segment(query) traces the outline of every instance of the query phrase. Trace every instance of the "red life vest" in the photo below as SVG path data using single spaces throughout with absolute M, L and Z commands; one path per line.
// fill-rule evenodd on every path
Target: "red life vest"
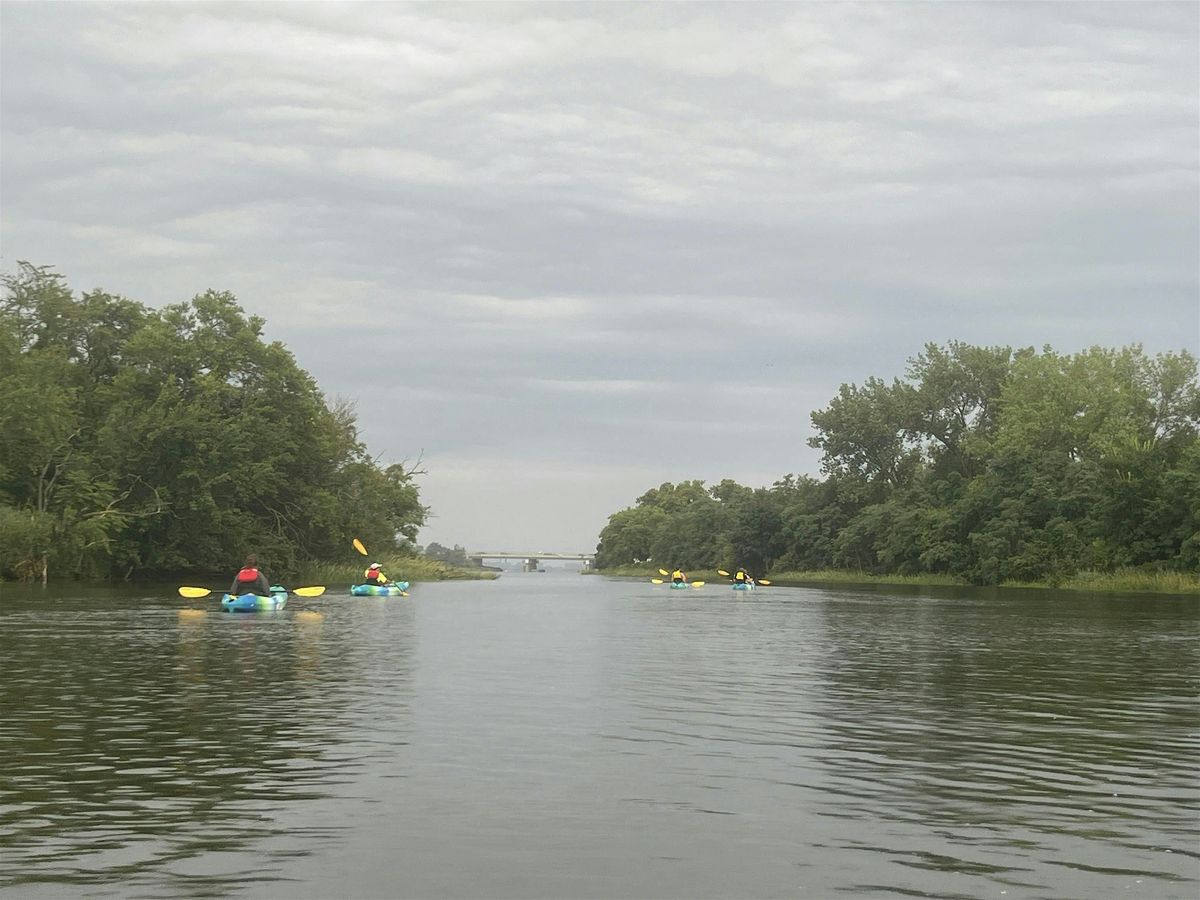
M 245 567 L 238 572 L 236 578 L 237 582 L 248 583 L 256 582 L 259 577 L 259 569 L 251 567 Z

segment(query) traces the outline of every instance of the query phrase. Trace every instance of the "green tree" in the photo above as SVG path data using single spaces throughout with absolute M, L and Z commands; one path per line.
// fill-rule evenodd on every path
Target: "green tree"
M 906 375 L 914 384 L 900 391 L 901 418 L 907 438 L 926 446 L 934 471 L 941 474 L 953 472 L 968 478 L 980 473 L 996 428 L 1001 392 L 1010 374 L 1014 353 L 1009 347 L 982 348 L 951 341 L 945 348 L 931 343 L 910 362 Z
M 975 347 L 954 341 L 944 347 L 929 343 L 910 363 L 902 381 L 871 377 L 862 385 L 843 385 L 828 406 L 811 414 L 817 434 L 809 443 L 822 451 L 823 481 L 787 476 L 767 490 L 755 490 L 726 479 L 705 493 L 702 482 L 666 483 L 643 494 L 634 507 L 613 515 L 602 533 L 597 563 L 602 567 L 652 558 L 665 565 L 747 564 L 753 567 L 811 569 L 833 566 L 884 573 L 944 572 L 988 585 L 1011 579 L 1055 581 L 1083 568 L 1140 567 L 1194 569 L 1200 561 L 1200 393 L 1196 359 L 1188 351 L 1149 357 L 1137 346 L 1060 355 L 1050 348 Z
M 826 409 L 813 412 L 811 418 L 818 434 L 807 442 L 823 452 L 822 470 L 832 477 L 859 479 L 886 488 L 906 483 L 919 463 L 919 456 L 905 438 L 906 407 L 910 402 L 908 389 L 897 380 L 891 386 L 872 376 L 861 388 L 856 385 L 842 385 L 837 396 Z
M 157 311 L 98 290 L 75 299 L 59 276 L 47 268 L 23 264 L 4 280 L 5 296 L 0 305 L 0 512 L 4 512 L 0 573 L 27 575 L 40 556 L 42 571 L 92 575 L 227 569 L 252 549 L 277 572 L 310 560 L 340 559 L 348 534 L 364 536 L 380 552 L 410 549 L 425 515 L 411 470 L 402 464 L 380 467 L 358 439 L 352 407 L 328 402 L 283 344 L 263 340 L 263 319 L 247 315 L 232 295 L 214 290 Z
M 432 542 L 424 548 L 423 553 L 427 558 L 458 566 L 468 566 L 468 561 L 465 548 L 460 545 L 456 544 L 452 548 L 448 548 L 436 542 Z

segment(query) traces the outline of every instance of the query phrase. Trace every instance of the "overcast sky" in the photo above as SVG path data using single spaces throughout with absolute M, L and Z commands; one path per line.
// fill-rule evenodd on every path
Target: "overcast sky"
M 420 539 L 476 549 L 591 551 L 608 516 L 660 482 L 697 478 L 765 485 L 790 472 L 819 474 L 809 417 L 849 381 L 896 377 L 929 340 L 1078 349 L 1141 342 L 1149 352 L 1200 348 L 1198 4 L 1091 4 L 246 4 L 1 2 L 0 7 L 0 265 L 10 273 L 18 260 L 55 265 L 77 291 L 99 287 L 154 305 L 185 300 L 208 288 L 229 289 L 288 346 L 329 396 L 356 400 L 363 439 L 384 463 L 422 458 L 421 496 L 434 512 Z

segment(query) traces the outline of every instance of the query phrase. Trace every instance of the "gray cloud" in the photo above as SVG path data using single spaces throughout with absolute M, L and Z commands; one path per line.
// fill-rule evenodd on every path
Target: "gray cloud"
M 659 480 L 730 477 L 760 485 L 788 472 L 816 472 L 807 413 L 827 403 L 841 382 L 897 374 L 927 340 L 1079 347 L 1140 342 L 1152 351 L 1200 348 L 1197 181 L 1200 140 L 1196 6 L 1176 4 L 140 4 L 4 4 L 0 8 L 0 253 L 7 268 L 20 259 L 56 264 L 77 288 L 100 286 L 155 304 L 182 300 L 210 286 L 234 290 L 332 394 L 356 399 L 369 445 L 389 459 L 425 457 L 424 496 L 438 514 L 422 539 L 464 543 L 529 542 L 547 550 L 589 547 L 607 515 Z

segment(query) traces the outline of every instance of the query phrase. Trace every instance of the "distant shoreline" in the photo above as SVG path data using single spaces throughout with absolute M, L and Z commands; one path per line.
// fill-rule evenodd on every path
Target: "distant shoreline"
M 421 557 L 385 557 L 381 561 L 386 575 L 393 581 L 428 582 L 455 580 L 492 580 L 500 576 L 500 571 L 491 568 L 461 567 Z M 364 580 L 365 564 L 328 563 L 315 563 L 292 572 L 265 567 L 269 579 L 274 583 L 297 585 L 331 585 L 360 583 Z M 228 584 L 232 577 L 232 572 L 192 572 L 140 573 L 130 579 L 80 578 L 72 576 L 51 577 L 48 581 L 52 584 L 71 583 L 121 585 L 150 585 L 205 582 Z M 0 585 L 41 584 L 41 580 L 0 579 Z
M 1107 593 L 1145 593 L 1179 595 L 1200 595 L 1200 577 L 1178 573 L 1153 573 L 1125 570 L 1111 573 L 1083 572 L 1064 577 L 1058 582 L 1006 582 L 988 588 L 1044 589 Z M 942 575 L 882 575 L 846 570 L 820 570 L 814 571 L 770 573 L 762 576 L 771 582 L 771 586 L 802 586 L 826 584 L 847 585 L 903 585 L 929 587 L 980 587 L 957 577 Z M 596 574 L 609 577 L 648 579 L 662 577 L 657 567 L 622 566 L 609 569 L 596 570 Z M 728 584 L 729 579 L 711 570 L 687 570 L 688 580 L 698 580 L 714 584 Z

